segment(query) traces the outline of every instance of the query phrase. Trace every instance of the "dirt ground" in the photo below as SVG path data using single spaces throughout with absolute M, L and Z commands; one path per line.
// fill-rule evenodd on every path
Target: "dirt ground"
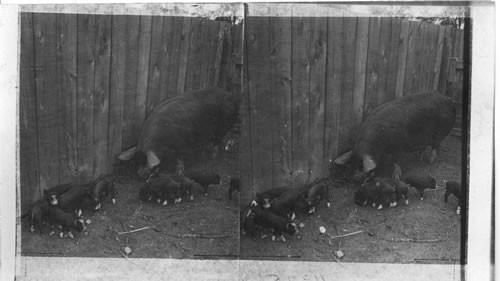
M 287 242 L 272 242 L 270 236 L 253 240 L 247 235 L 240 235 L 238 192 L 234 193 L 231 202 L 227 197 L 227 185 L 211 186 L 208 197 L 203 197 L 201 188 L 196 190 L 194 201 L 184 201 L 178 204 L 163 207 L 157 204 L 140 202 L 138 196 L 139 182 L 128 180 L 117 183 L 117 202 L 114 206 L 109 200 L 104 203 L 101 210 L 87 216 L 92 222 L 88 227 L 88 234 L 76 233 L 74 239 L 61 239 L 55 235 L 49 236 L 47 227 L 43 237 L 38 232 L 30 233 L 27 220 L 22 222 L 21 241 L 22 255 L 36 256 L 109 257 L 124 257 L 124 247 L 128 246 L 133 252 L 127 256 L 135 258 L 146 258 L 253 259 L 324 261 L 357 262 L 420 263 L 458 263 L 460 255 L 460 217 L 454 212 L 458 201 L 451 195 L 447 204 L 443 202 L 444 189 L 427 190 L 423 201 L 418 200 L 417 190 L 410 190 L 410 202 L 407 206 L 400 204 L 395 208 L 378 211 L 370 207 L 360 207 L 354 204 L 353 197 L 357 187 L 351 184 L 337 185 L 330 190 L 332 207 L 327 209 L 323 201 L 312 216 L 298 214 L 297 225 L 304 223 L 297 236 L 287 236 Z M 430 165 L 419 161 L 416 155 L 401 165 L 403 169 L 422 168 L 435 177 L 439 185 L 443 186 L 443 179 L 461 181 L 461 144 L 459 138 L 450 136 L 444 140 L 437 161 Z M 221 151 L 211 164 L 224 176 L 237 174 L 238 152 L 234 151 Z M 340 238 L 331 238 L 327 235 L 335 236 L 358 232 L 363 232 Z M 328 234 L 320 234 L 319 226 L 325 227 Z M 150 228 L 127 234 L 121 232 L 138 230 L 144 227 Z M 339 249 L 343 256 L 339 261 L 335 254 Z
M 379 211 L 369 206 L 360 207 L 354 204 L 354 193 L 358 188 L 352 184 L 339 184 L 330 190 L 332 208 L 326 208 L 326 203 L 322 202 L 313 215 L 299 214 L 296 223 L 304 225 L 296 236 L 287 236 L 287 242 L 272 242 L 270 233 L 266 238 L 257 237 L 254 241 L 249 235 L 241 237 L 240 258 L 251 259 L 329 261 L 387 263 L 460 263 L 460 216 L 455 213 L 457 202 L 456 197 L 450 196 L 448 203 L 444 203 L 443 198 L 445 191 L 443 187 L 432 190 L 426 190 L 423 201 L 419 200 L 418 192 L 412 188 L 409 193 L 409 206 L 402 202 L 392 209 L 386 208 Z M 459 138 L 450 136 L 442 142 L 438 159 L 432 164 L 420 162 L 417 155 L 409 155 L 408 160 L 401 164 L 403 171 L 418 168 L 428 171 L 436 180 L 438 185 L 443 186 L 443 180 L 461 181 L 461 143 Z M 363 232 L 339 238 L 330 237 L 354 233 L 359 231 Z M 339 260 L 335 253 L 340 250 L 344 256 Z M 326 227 L 326 234 L 321 234 L 319 230 L 321 226 Z

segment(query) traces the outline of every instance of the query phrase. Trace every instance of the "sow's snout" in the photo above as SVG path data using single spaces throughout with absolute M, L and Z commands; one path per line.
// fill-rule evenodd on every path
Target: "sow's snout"
M 351 179 L 352 181 L 357 183 L 361 183 L 365 182 L 368 178 L 372 177 L 374 171 L 377 165 L 373 159 L 368 155 L 362 155 L 361 157 L 354 155 L 352 151 L 349 151 L 339 156 L 333 160 L 331 166 L 342 167 L 347 171 L 347 177 Z

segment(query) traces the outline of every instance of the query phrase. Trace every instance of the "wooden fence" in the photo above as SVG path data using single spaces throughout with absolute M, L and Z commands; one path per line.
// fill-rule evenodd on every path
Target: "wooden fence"
M 231 91 L 239 91 L 240 80 L 235 70 L 238 64 L 234 59 L 242 56 L 239 50 L 233 52 L 233 47 L 241 49 L 241 29 L 228 23 L 192 17 L 178 17 L 68 14 L 21 13 L 20 114 L 20 170 L 22 209 L 41 196 L 44 188 L 67 182 L 84 182 L 110 171 L 114 160 L 120 151 L 136 143 L 141 124 L 154 106 L 163 100 L 188 90 L 218 85 Z
M 257 191 L 283 185 L 308 182 L 318 177 L 326 176 L 329 160 L 352 148 L 358 128 L 363 120 L 376 106 L 400 96 L 423 90 L 437 89 L 443 93 L 449 94 L 448 68 L 453 59 L 463 59 L 464 34 L 462 30 L 415 21 L 408 21 L 395 18 L 361 17 L 248 17 L 246 23 L 245 93 L 242 106 L 242 142 L 240 146 L 241 156 L 242 195 L 244 203 Z

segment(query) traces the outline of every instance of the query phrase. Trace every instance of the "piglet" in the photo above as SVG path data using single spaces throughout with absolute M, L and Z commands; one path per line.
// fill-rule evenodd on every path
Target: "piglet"
M 298 231 L 296 225 L 286 218 L 277 214 L 270 209 L 264 209 L 259 206 L 251 207 L 251 212 L 255 215 L 254 219 L 254 223 L 263 227 L 272 228 L 273 230 L 273 242 L 277 235 L 283 242 L 287 241 L 283 235 L 285 233 L 292 235 L 296 234 Z
M 457 182 L 453 181 L 448 181 L 450 182 L 446 182 L 446 191 L 444 195 L 444 202 L 447 203 L 449 195 L 452 194 L 456 197 L 459 203 L 458 202 L 457 211 L 456 209 L 457 214 L 460 214 L 461 210 L 461 206 L 462 202 L 461 201 L 461 184 Z
M 65 212 L 61 209 L 57 207 L 52 206 L 48 208 L 48 217 L 52 224 L 58 225 L 62 225 L 62 231 L 60 237 L 62 238 L 64 233 L 67 233 L 70 238 L 74 238 L 70 231 L 71 228 L 79 232 L 84 231 L 86 228 L 85 224 L 82 218 L 74 214 Z
M 39 230 L 41 235 L 42 233 L 42 228 L 41 228 L 43 220 L 48 217 L 49 205 L 49 204 L 45 198 L 42 198 L 34 203 L 26 213 L 21 216 L 21 219 L 24 219 L 25 217 L 29 217 L 30 221 L 30 230 L 32 233 L 35 229 L 36 226 Z
M 284 192 L 290 189 L 288 186 L 281 186 L 283 187 L 278 187 L 267 190 L 263 192 L 257 192 L 256 195 L 256 203 L 264 208 L 270 208 L 272 200 L 279 196 Z
M 202 186 L 204 190 L 204 196 L 208 196 L 208 186 L 211 184 L 221 184 L 221 180 L 220 175 L 218 175 L 215 171 L 197 170 L 199 171 L 192 170 L 194 171 L 185 171 L 184 175 Z
M 422 171 L 416 170 L 412 170 L 404 175 L 402 179 L 402 181 L 413 187 L 417 189 L 420 195 L 420 200 L 423 200 L 424 194 L 424 190 L 427 189 L 435 189 L 436 187 L 436 182 L 434 178 L 427 173 Z

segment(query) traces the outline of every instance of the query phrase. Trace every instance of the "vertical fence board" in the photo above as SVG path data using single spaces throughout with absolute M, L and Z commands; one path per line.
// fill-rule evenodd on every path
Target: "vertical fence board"
M 340 150 L 343 151 L 352 148 L 353 141 L 355 136 L 355 131 L 351 130 L 353 129 L 352 111 L 353 105 L 354 70 L 355 58 L 355 48 L 351 48 L 355 45 L 356 39 L 357 19 L 346 17 L 343 23 L 342 44 L 342 54 L 343 58 L 342 65 L 343 73 L 341 83 L 341 104 L 340 111 L 341 109 L 340 132 Z
M 181 51 L 179 57 L 179 65 L 178 76 L 176 96 L 184 93 L 185 89 L 186 77 L 187 71 L 186 71 L 188 63 L 188 57 L 190 46 L 190 42 L 191 18 L 187 17 L 183 19 L 180 48 Z
M 251 116 L 249 87 L 248 48 L 249 42 L 248 33 L 248 23 L 252 21 L 248 19 L 242 24 L 241 33 L 243 38 L 242 42 L 243 54 L 242 60 L 243 64 L 242 73 L 241 96 L 242 94 L 239 114 L 241 121 L 241 129 L 239 151 L 239 162 L 241 186 L 240 189 L 240 206 L 244 207 L 253 197 L 253 178 L 252 174 L 253 168 Z M 232 53 L 228 50 L 233 50 L 231 36 L 225 36 L 224 41 L 225 56 L 222 56 L 222 60 L 221 62 L 225 67 L 221 69 L 221 78 L 218 85 L 219 87 L 224 86 L 225 89 L 229 83 L 229 68 Z M 228 28 L 225 32 L 226 35 L 231 35 L 232 28 Z M 223 78 L 227 76 L 227 80 Z
M 182 33 L 178 31 L 183 30 L 183 17 L 174 17 L 173 21 L 173 25 L 176 31 L 173 34 L 169 48 L 169 56 L 167 72 L 168 73 L 167 96 L 170 97 L 176 96 L 178 94 L 177 87 L 177 83 L 179 76 L 179 68 L 181 48 L 181 39 Z
M 369 29 L 369 24 L 370 20 L 366 17 L 358 18 L 356 34 L 355 59 L 354 78 L 353 103 L 352 113 L 353 115 L 353 129 L 357 130 L 363 119 L 363 112 L 365 96 L 366 76 L 368 53 Z
M 136 101 L 137 75 L 138 65 L 139 43 L 139 32 L 140 16 L 128 16 L 126 22 L 127 29 L 126 30 L 126 41 L 123 43 L 126 44 L 125 69 L 125 88 L 123 94 L 123 98 L 124 102 L 123 106 L 122 141 L 122 149 L 134 145 L 137 141 L 138 135 L 138 131 L 135 127 L 136 123 Z
M 125 62 L 126 58 L 126 47 L 124 43 L 127 40 L 126 35 L 126 16 L 116 15 L 112 19 L 112 30 L 111 69 L 110 92 L 109 127 L 108 146 L 110 161 L 116 159 L 117 155 L 122 149 L 122 131 L 123 109 L 125 82 L 125 70 L 126 66 Z
M 340 120 L 341 87 L 342 71 L 342 42 L 343 20 L 340 18 L 328 18 L 328 30 L 329 32 L 327 48 L 327 70 L 326 88 L 325 111 L 325 143 L 326 147 L 325 152 L 325 159 L 332 160 L 338 155 L 339 142 Z
M 57 27 L 57 71 L 59 90 L 59 104 L 58 106 L 60 114 L 61 125 L 59 131 L 59 179 L 61 183 L 73 181 L 77 179 L 77 110 L 76 102 L 77 90 L 77 18 L 75 14 L 60 14 L 56 15 Z
M 174 17 L 166 17 L 163 21 L 163 25 L 161 37 L 160 51 L 160 55 L 159 62 L 161 71 L 160 72 L 159 93 L 158 102 L 160 102 L 176 95 L 175 91 L 174 93 L 170 92 L 169 89 L 171 87 L 170 82 L 170 78 L 172 75 L 169 70 L 169 66 L 171 62 L 171 50 L 173 46 L 173 37 L 176 32 L 176 26 L 174 26 Z
M 294 41 L 292 45 L 292 97 L 291 101 L 292 105 L 292 154 L 293 184 L 304 184 L 308 178 L 308 147 L 309 103 L 309 84 L 310 70 L 309 53 L 310 34 L 311 30 L 310 25 L 310 18 L 292 18 L 292 38 Z
M 273 160 L 273 186 L 283 186 L 291 183 L 291 162 L 292 157 L 291 148 L 291 73 L 292 62 L 291 51 L 292 46 L 291 35 L 291 17 L 274 17 L 270 19 L 270 54 L 272 85 L 272 93 L 275 97 L 276 103 L 276 116 L 271 120 L 274 122 L 273 127 L 272 144 Z
M 269 19 L 266 17 L 253 17 L 248 19 L 248 27 L 247 31 L 248 37 L 247 47 L 248 61 L 248 89 L 249 93 L 252 140 L 252 162 L 253 192 L 256 192 L 268 189 L 272 182 L 272 126 L 269 126 L 269 120 L 272 120 L 272 106 L 269 102 L 272 98 L 270 90 L 268 86 L 270 84 L 269 45 Z
M 215 87 L 218 85 L 220 78 L 220 74 L 223 63 L 224 37 L 226 26 L 224 23 L 220 23 L 219 28 L 217 32 L 217 37 L 214 44 L 216 49 L 214 55 L 215 55 L 214 59 L 209 67 L 208 72 L 208 82 L 207 87 Z
M 427 71 L 425 79 L 426 79 L 425 89 L 429 91 L 433 89 L 434 79 L 434 73 L 435 62 L 437 58 L 437 53 L 439 34 L 439 26 L 437 25 L 432 24 L 431 26 L 430 24 L 429 37 L 429 45 L 428 58 Z
M 200 69 L 199 88 L 206 88 L 207 83 L 208 69 L 211 62 L 214 58 L 214 44 L 213 46 L 214 37 L 216 37 L 216 32 L 213 31 L 217 28 L 218 31 L 218 24 L 216 25 L 209 21 L 205 21 L 203 28 L 204 36 L 205 38 L 203 46 L 203 57 L 201 62 Z
M 415 45 L 415 54 L 414 59 L 415 57 L 413 68 L 413 77 L 411 77 L 412 81 L 410 91 L 409 93 L 412 94 L 417 92 L 421 90 L 422 85 L 421 80 L 422 80 L 423 72 L 424 59 L 421 58 L 424 53 L 425 43 L 424 38 L 425 40 L 425 33 L 427 24 L 423 22 L 420 22 L 417 30 L 415 39 L 414 43 Z
M 33 17 L 33 13 L 20 13 L 21 24 L 20 37 L 20 82 L 19 101 L 20 105 L 19 122 L 19 129 L 20 168 L 20 180 L 21 212 L 25 213 L 32 202 L 39 198 L 40 194 L 38 189 L 39 183 L 39 173 L 37 131 L 37 102 L 35 78 L 35 57 Z
M 203 44 L 205 39 L 205 31 L 204 33 L 205 20 L 198 18 L 193 18 L 191 24 L 190 49 L 188 59 L 186 76 L 186 80 L 185 91 L 199 88 L 200 76 L 200 70 L 204 54 L 203 48 Z
M 429 27 L 429 23 L 422 22 L 420 26 L 420 36 L 419 34 L 420 39 L 418 59 L 417 61 L 418 63 L 417 74 L 415 78 L 414 76 L 413 91 L 411 92 L 415 92 L 424 90 L 426 81 L 425 82 L 426 71 L 428 63 L 427 57 L 428 53 L 428 43 L 430 39 L 428 35 Z
M 391 40 L 391 18 L 386 17 L 381 19 L 380 35 L 379 44 L 379 54 L 378 77 L 376 94 L 377 96 L 376 101 L 376 106 L 377 106 L 389 100 L 387 96 L 387 85 L 389 65 L 390 48 Z
M 40 188 L 44 189 L 56 184 L 59 182 L 58 160 L 58 142 L 59 114 L 57 106 L 58 102 L 56 67 L 56 23 L 54 14 L 34 14 L 35 42 L 35 58 L 37 106 L 37 117 L 39 161 Z
M 395 97 L 399 97 L 403 96 L 404 90 L 404 85 L 406 73 L 406 66 L 408 59 L 408 54 L 409 34 L 410 22 L 403 20 L 401 26 L 401 30 L 399 42 L 398 64 L 397 73 L 396 86 Z
M 94 52 L 95 48 L 95 15 L 78 15 L 78 75 L 77 83 L 78 87 L 78 140 L 78 165 L 79 179 L 81 182 L 90 180 L 93 176 L 93 135 L 94 79 L 95 56 Z
M 146 116 L 146 111 L 148 88 L 149 64 L 150 60 L 151 42 L 152 20 L 152 16 L 141 16 L 140 22 L 139 41 L 138 69 L 137 73 L 136 106 L 137 111 L 136 116 L 136 121 L 135 127 L 137 131 L 141 128 Z
M 410 28 L 408 38 L 408 49 L 404 83 L 403 91 L 403 95 L 406 95 L 412 92 L 413 88 L 413 81 L 416 74 L 417 62 L 420 58 L 419 59 L 417 55 L 419 39 L 418 41 L 418 33 L 420 22 L 411 21 L 410 24 Z
M 368 116 L 371 112 L 378 105 L 377 98 L 377 86 L 380 74 L 379 71 L 380 56 L 379 52 L 380 44 L 380 36 L 381 22 L 380 18 L 370 18 L 369 30 L 368 53 L 367 63 L 366 70 L 366 90 L 364 106 L 364 116 Z
M 459 60 L 462 61 L 464 60 L 464 46 L 465 42 L 464 37 L 464 32 L 465 31 L 461 30 L 456 31 L 459 32 L 460 36 L 460 38 L 458 42 L 455 44 L 459 44 L 458 55 Z
M 389 50 L 388 67 L 387 72 L 388 74 L 386 86 L 386 93 L 384 102 L 390 101 L 395 98 L 396 94 L 396 88 L 398 72 L 398 66 L 399 46 L 401 27 L 401 19 L 391 18 L 391 36 Z
M 152 18 L 151 38 L 150 55 L 149 67 L 148 84 L 148 89 L 146 111 L 147 116 L 152 110 L 160 101 L 160 93 L 161 69 L 162 45 L 163 21 L 167 19 L 167 17 L 162 17 L 156 16 Z
M 201 66 L 200 73 L 200 79 L 199 88 L 207 88 L 208 84 L 208 80 L 209 70 L 210 66 L 213 65 L 213 61 L 215 57 L 215 53 L 217 50 L 215 43 L 216 41 L 219 28 L 219 22 L 205 21 L 205 34 L 204 54 Z
M 93 139 L 94 147 L 93 151 L 94 157 L 93 173 L 95 177 L 111 171 L 108 154 L 109 108 L 109 93 L 111 50 L 111 16 L 107 15 L 98 15 L 95 20 L 96 24 L 95 67 L 95 82 L 94 110 Z
M 439 86 L 439 80 L 441 69 L 441 64 L 443 56 L 444 42 L 445 29 L 447 29 L 443 26 L 439 26 L 439 32 L 437 42 L 436 54 L 433 73 L 433 85 L 432 90 L 437 90 Z
M 325 123 L 324 119 L 325 99 L 325 88 L 326 76 L 325 78 L 326 64 L 327 34 L 327 22 L 326 18 L 320 17 L 311 18 L 310 60 L 309 99 L 309 142 L 308 146 L 309 154 L 309 182 L 326 175 L 326 168 L 324 158 L 324 145 Z
M 446 27 L 445 29 L 443 49 L 442 59 L 441 64 L 441 68 L 439 82 L 439 92 L 443 94 L 447 94 L 448 72 L 449 62 L 450 58 L 452 55 L 452 29 L 451 27 Z

